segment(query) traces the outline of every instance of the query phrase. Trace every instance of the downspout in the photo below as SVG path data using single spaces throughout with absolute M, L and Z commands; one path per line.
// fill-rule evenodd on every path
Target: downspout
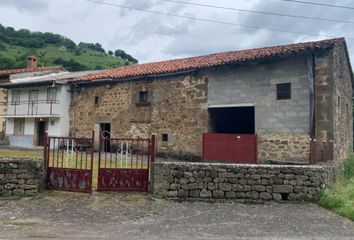
M 310 136 L 311 138 L 315 138 L 315 56 L 313 52 L 312 55 L 307 57 L 308 73 L 309 86 L 310 98 Z

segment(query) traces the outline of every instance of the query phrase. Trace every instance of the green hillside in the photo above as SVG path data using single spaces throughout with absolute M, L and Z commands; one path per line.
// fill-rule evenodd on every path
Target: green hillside
M 10 27 L 5 27 L 0 24 L 0 69 L 9 69 L 22 68 L 26 67 L 25 58 L 30 54 L 36 54 L 38 57 L 38 66 L 42 66 L 63 65 L 67 70 L 72 71 L 99 69 L 105 69 L 137 63 L 138 61 L 130 55 L 119 49 L 111 51 L 106 52 L 99 43 L 82 43 L 76 44 L 71 40 L 58 34 L 35 32 L 31 32 L 26 29 L 21 29 L 17 31 Z

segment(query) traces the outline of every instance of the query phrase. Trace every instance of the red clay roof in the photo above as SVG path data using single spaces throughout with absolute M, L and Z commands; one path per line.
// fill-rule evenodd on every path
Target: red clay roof
M 7 75 L 20 73 L 33 72 L 45 71 L 56 70 L 63 70 L 65 69 L 61 66 L 50 66 L 46 67 L 42 66 L 43 67 L 26 68 L 18 69 L 14 69 L 0 70 L 0 76 L 3 75 Z
M 90 74 L 74 79 L 77 81 L 86 81 L 98 79 L 109 78 L 121 79 L 135 77 L 168 73 L 204 68 L 227 64 L 246 62 L 268 58 L 288 56 L 313 50 L 330 48 L 337 44 L 345 43 L 344 38 L 334 38 L 336 39 L 331 39 L 313 42 L 309 42 L 285 45 L 270 47 L 259 48 L 247 50 L 225 52 L 195 57 L 164 61 L 133 65 L 112 69 L 98 73 Z

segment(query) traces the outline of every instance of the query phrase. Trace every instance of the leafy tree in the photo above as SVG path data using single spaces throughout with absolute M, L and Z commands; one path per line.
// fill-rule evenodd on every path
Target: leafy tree
M 109 50 L 108 53 L 109 55 L 113 55 L 113 51 Z
M 130 55 L 128 54 L 124 51 L 120 49 L 117 49 L 114 53 L 114 54 L 116 57 L 120 57 L 120 58 L 128 60 L 134 63 L 138 63 L 138 60 L 134 58 Z
M 85 65 L 81 64 L 73 59 L 67 60 L 64 59 L 60 57 L 54 60 L 53 63 L 57 65 L 62 65 L 66 70 L 73 71 L 80 71 L 89 69 Z

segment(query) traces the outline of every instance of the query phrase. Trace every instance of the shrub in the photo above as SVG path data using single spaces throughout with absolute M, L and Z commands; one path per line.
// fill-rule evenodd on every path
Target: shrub
M 346 178 L 350 178 L 354 177 L 354 154 L 351 154 L 344 162 L 344 175 Z

